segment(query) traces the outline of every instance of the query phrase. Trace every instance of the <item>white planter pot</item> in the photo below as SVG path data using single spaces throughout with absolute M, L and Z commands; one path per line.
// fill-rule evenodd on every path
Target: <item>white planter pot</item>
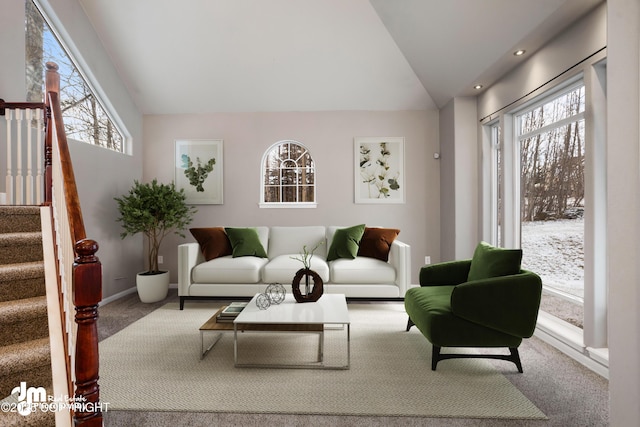
M 169 285 L 169 272 L 166 271 L 159 274 L 150 275 L 141 273 L 137 273 L 136 284 L 138 293 L 141 301 L 145 303 L 151 303 L 161 301 L 167 297 Z

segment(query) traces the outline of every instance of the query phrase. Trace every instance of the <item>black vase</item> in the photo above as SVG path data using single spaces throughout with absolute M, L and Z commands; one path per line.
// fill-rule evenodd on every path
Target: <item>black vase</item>
M 312 270 L 303 268 L 297 271 L 292 282 L 292 290 L 295 300 L 300 303 L 307 302 L 315 302 L 323 295 L 323 282 L 318 273 Z M 301 281 L 304 285 L 306 291 L 303 295 L 300 289 Z

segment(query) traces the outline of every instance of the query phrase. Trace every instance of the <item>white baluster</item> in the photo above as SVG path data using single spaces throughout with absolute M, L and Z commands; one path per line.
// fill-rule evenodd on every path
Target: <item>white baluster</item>
M 27 157 L 26 161 L 27 165 L 26 186 L 26 204 L 31 205 L 36 204 L 36 201 L 34 199 L 34 180 L 32 167 L 33 159 L 32 144 L 33 146 L 32 118 L 33 109 L 27 109 L 25 112 L 25 117 L 27 125 Z
M 16 170 L 15 193 L 15 203 L 19 205 L 23 204 L 24 179 L 22 171 L 22 152 L 23 148 L 22 133 L 22 110 L 18 109 L 15 111 L 16 115 L 16 130 L 17 134 L 16 143 Z
M 42 109 L 36 109 L 37 125 L 36 130 L 37 128 L 36 136 L 37 134 L 36 150 L 37 154 L 35 159 L 36 163 L 37 172 L 36 177 L 36 202 L 39 204 L 44 201 L 43 190 L 43 166 L 44 162 L 43 153 L 43 136 L 44 132 L 43 125 L 43 115 L 44 113 Z
M 6 188 L 6 203 L 10 205 L 14 205 L 14 183 L 12 165 L 12 121 L 13 111 L 7 109 L 5 115 L 6 113 L 7 131 L 7 165 Z

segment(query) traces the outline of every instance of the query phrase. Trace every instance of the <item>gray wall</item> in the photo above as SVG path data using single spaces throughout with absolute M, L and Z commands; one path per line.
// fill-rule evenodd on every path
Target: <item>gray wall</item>
M 606 47 L 607 39 L 606 3 L 604 3 L 591 12 L 538 51 L 533 53 L 521 65 L 510 72 L 489 88 L 478 97 L 478 119 L 484 118 L 529 93 L 560 74 L 599 49 Z
M 224 205 L 199 205 L 193 226 L 318 225 L 346 226 L 362 223 L 402 229 L 398 239 L 409 244 L 412 249 L 412 281 L 417 284 L 417 271 L 424 262 L 425 255 L 430 255 L 434 262 L 440 259 L 440 176 L 439 161 L 432 157 L 438 150 L 438 112 L 434 110 L 419 111 L 363 112 L 245 113 L 157 116 L 144 116 L 144 180 L 156 178 L 163 182 L 173 181 L 174 143 L 175 139 L 224 139 Z M 316 162 L 317 172 L 317 209 L 261 209 L 258 205 L 260 197 L 260 162 L 265 151 L 274 143 L 285 139 L 292 139 L 303 143 L 310 151 Z M 405 141 L 406 203 L 384 205 L 354 204 L 354 140 L 355 136 L 402 136 Z M 171 272 L 172 283 L 177 281 L 177 244 L 194 240 L 190 235 L 185 239 L 174 236 L 167 238 L 161 250 L 165 265 Z
M 640 216 L 640 103 L 640 6 L 636 0 L 609 0 L 531 57 L 525 64 L 514 70 L 478 98 L 478 119 L 485 117 L 532 90 L 602 47 L 606 47 L 607 67 L 607 107 L 606 156 L 607 160 L 606 185 L 607 210 L 606 229 L 607 236 L 606 255 L 607 264 L 609 379 L 610 400 L 609 421 L 612 426 L 636 425 L 640 415 L 640 365 L 639 361 L 640 347 L 640 256 Z
M 128 133 L 130 145 L 130 154 L 122 154 L 86 144 L 70 141 L 70 147 L 88 237 L 98 241 L 100 248 L 97 254 L 103 265 L 103 295 L 107 297 L 135 286 L 135 272 L 142 270 L 142 238 L 134 238 L 128 241 L 120 241 L 120 226 L 114 221 L 117 214 L 113 197 L 125 191 L 135 179 L 142 178 L 142 116 L 136 108 L 77 0 L 42 0 L 43 6 L 58 28 L 64 28 L 63 35 L 76 57 L 85 67 L 85 71 L 93 75 L 100 85 L 97 89 L 104 93 L 117 112 Z M 0 26 L 3 36 L 0 42 L 0 97 L 8 101 L 22 101 L 26 100 L 24 45 L 24 1 L 3 1 L 0 16 Z M 5 152 L 4 138 L 0 138 L 0 152 Z
M 640 419 L 640 333 L 640 246 L 640 138 L 640 6 L 637 0 L 608 0 L 607 5 L 608 49 L 607 74 L 607 162 L 608 166 L 607 179 L 607 246 L 609 305 L 610 419 L 611 426 L 635 425 Z
M 479 240 L 478 223 L 478 148 L 476 98 L 459 97 L 451 100 L 441 111 L 439 124 L 440 128 L 441 164 L 441 221 L 442 261 L 471 258 L 473 251 Z

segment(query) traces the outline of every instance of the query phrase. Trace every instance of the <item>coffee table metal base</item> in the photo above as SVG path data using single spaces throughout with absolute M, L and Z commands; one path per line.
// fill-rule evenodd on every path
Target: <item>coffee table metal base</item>
M 257 332 L 286 332 L 315 333 L 319 333 L 319 351 L 318 362 L 322 361 L 324 341 L 322 337 L 324 332 L 324 328 L 322 324 L 309 324 L 305 325 L 295 324 L 235 324 L 231 322 L 218 322 L 217 318 L 219 314 L 226 306 L 222 306 L 210 319 L 199 328 L 201 345 L 200 357 L 201 361 L 217 343 L 225 332 L 239 331 L 242 332 L 248 331 Z M 216 332 L 212 342 L 205 349 L 205 333 Z
M 324 325 L 320 324 L 310 324 L 306 325 L 292 324 L 288 324 L 268 325 L 272 328 L 262 330 L 266 332 L 287 332 L 310 333 L 317 333 L 319 336 L 317 361 L 308 363 L 292 364 L 254 363 L 240 363 L 238 360 L 238 328 L 246 325 L 234 323 L 234 363 L 235 367 L 244 368 L 269 368 L 292 369 L 311 369 L 334 370 L 345 370 L 350 369 L 350 324 L 346 324 L 347 328 L 347 361 L 346 365 L 324 365 Z M 258 330 L 252 328 L 253 331 Z

